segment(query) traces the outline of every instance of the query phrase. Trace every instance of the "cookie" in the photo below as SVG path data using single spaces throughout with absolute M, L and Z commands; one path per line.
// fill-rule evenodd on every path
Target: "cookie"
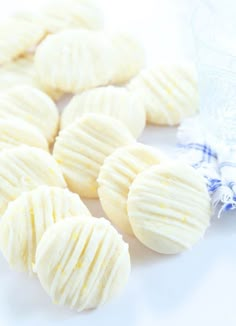
M 103 28 L 103 16 L 101 11 L 96 5 L 95 1 L 87 0 L 58 0 L 56 1 L 49 1 L 45 7 L 43 7 L 40 13 L 41 19 L 42 24 L 49 33 L 53 33 L 58 32 L 65 29 L 78 28 L 89 29 L 94 30 Z
M 115 69 L 112 80 L 112 83 L 117 84 L 123 84 L 128 82 L 132 78 L 136 76 L 145 65 L 145 55 L 143 47 L 141 45 L 133 36 L 126 33 L 115 33 L 117 34 L 110 35 L 112 44 L 114 49 L 114 65 Z
M 53 155 L 56 160 L 60 165 L 69 188 L 83 197 L 93 198 L 97 198 L 97 178 L 101 167 L 105 158 L 113 152 L 117 148 L 135 142 L 134 138 L 126 127 L 120 121 L 102 114 L 95 114 L 91 113 L 85 115 L 63 130 L 62 130 L 57 138 L 54 146 Z
M 56 106 L 54 102 L 44 93 L 36 88 L 29 86 L 26 85 L 22 86 L 17 86 L 13 88 L 10 88 L 3 93 L 0 94 L 0 118 L 5 118 L 10 119 L 15 118 L 19 118 L 31 124 L 37 128 L 45 136 L 49 143 L 53 142 L 58 129 L 59 119 L 59 114 Z
M 0 217 L 3 214 L 9 202 L 15 200 L 22 192 L 31 190 L 43 184 L 51 186 L 66 187 L 66 185 L 59 166 L 51 155 L 47 152 L 41 149 L 24 145 L 11 149 L 4 150 L 0 152 Z
M 103 210 L 111 221 L 123 231 L 126 233 L 133 234 L 129 221 L 127 210 L 127 200 L 130 186 L 138 174 L 151 165 L 159 164 L 164 159 L 164 155 L 160 152 L 151 147 L 138 143 L 119 148 L 106 158 L 100 170 L 98 181 L 98 194 Z
M 34 67 L 33 58 L 32 54 L 26 56 L 18 58 L 18 59 L 2 66 L 0 66 L 0 92 L 12 87 L 24 85 L 27 85 L 35 87 L 41 90 L 50 96 L 52 99 L 57 100 L 62 96 L 62 93 L 57 90 L 44 86 L 38 81 L 36 77 L 36 73 Z
M 128 214 L 130 223 L 135 236 L 146 246 L 160 253 L 167 254 L 176 254 L 192 247 L 196 242 L 202 238 L 209 224 L 211 214 L 210 201 L 205 181 L 201 175 L 193 168 L 181 162 L 171 162 L 154 166 L 139 174 L 132 184 L 128 196 Z
M 13 148 L 14 147 L 25 144 L 26 145 L 40 148 L 48 151 L 48 143 L 46 139 L 40 131 L 36 128 L 23 120 L 19 119 L 15 119 L 0 119 L 0 150 Z
M 61 118 L 61 129 L 65 128 L 77 118 L 82 116 L 86 113 L 102 113 L 122 121 L 136 138 L 143 132 L 146 122 L 146 112 L 138 97 L 134 95 L 125 88 L 110 86 L 101 87 L 86 91 L 80 94 L 75 95 L 63 111 Z
M 65 92 L 74 93 L 80 92 L 84 90 L 108 84 L 111 79 L 112 73 L 112 66 L 111 45 L 107 37 L 102 33 L 83 30 L 78 30 L 77 29 L 60 32 L 54 35 L 50 35 L 41 43 L 36 52 L 35 59 L 35 64 L 39 81 L 47 87 L 61 90 Z
M 95 308 L 109 302 L 120 294 L 126 285 L 130 272 L 130 258 L 127 244 L 123 241 L 121 237 L 108 221 L 102 218 L 89 218 L 79 217 L 75 218 L 66 219 L 51 226 L 44 234 L 37 248 L 36 255 L 36 263 L 35 270 L 43 287 L 54 303 L 61 305 L 65 305 L 78 311 Z
M 25 192 L 15 200 L 9 203 L 8 207 L 2 217 L 0 227 L 0 248 L 7 261 L 12 268 L 18 271 L 25 271 L 32 275 L 35 261 L 36 248 L 44 233 L 51 225 L 65 218 L 80 215 L 86 216 L 91 216 L 87 208 L 80 199 L 78 195 L 72 193 L 65 189 L 55 187 L 41 186 L 34 190 L 27 192 Z
M 44 35 L 44 31 L 43 28 L 32 22 L 21 21 L 17 19 L 11 18 L 6 21 L 0 25 L 0 65 L 10 61 L 15 58 L 25 53 L 33 47 L 37 45 Z
M 128 86 L 130 90 L 138 94 L 146 110 L 147 116 L 147 121 L 150 123 L 160 125 L 177 125 L 186 117 L 194 115 L 198 109 L 198 89 L 196 77 L 196 72 L 193 66 L 186 64 L 164 64 L 151 68 L 145 69 L 136 77 L 132 80 Z

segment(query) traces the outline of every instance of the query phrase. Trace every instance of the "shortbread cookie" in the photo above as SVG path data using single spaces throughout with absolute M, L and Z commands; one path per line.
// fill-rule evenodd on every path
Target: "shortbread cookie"
M 25 53 L 34 46 L 43 38 L 44 34 L 44 29 L 36 24 L 24 21 L 21 21 L 17 19 L 11 18 L 5 22 L 0 25 L 0 65 L 10 61 L 15 58 Z
M 33 55 L 27 55 L 27 56 L 19 58 L 18 59 L 0 67 L 0 93 L 6 89 L 16 86 L 27 85 L 32 86 L 38 88 L 49 95 L 53 99 L 57 100 L 61 97 L 62 93 L 57 90 L 44 86 L 37 80 L 33 60 Z
M 151 165 L 159 164 L 164 158 L 163 154 L 155 150 L 151 147 L 138 143 L 130 145 L 118 149 L 105 159 L 104 163 L 101 168 L 98 179 L 98 195 L 103 209 L 109 219 L 123 231 L 130 234 L 133 234 L 129 221 L 127 211 L 127 202 L 129 189 L 133 181 L 138 174 Z
M 47 152 L 41 149 L 24 145 L 11 149 L 0 151 L 0 217 L 1 217 L 9 202 L 16 199 L 22 192 L 31 190 L 43 184 L 51 186 L 66 187 L 66 185 L 59 166 L 51 155 Z
M 132 78 L 137 75 L 144 66 L 145 62 L 145 57 L 144 50 L 140 43 L 136 39 L 130 35 L 126 33 L 115 34 L 110 36 L 114 50 L 114 63 L 115 71 L 112 80 L 113 83 L 118 84 L 123 84 L 127 82 Z
M 139 94 L 140 98 L 146 109 L 148 122 L 159 125 L 177 125 L 185 118 L 195 114 L 198 108 L 198 90 L 196 78 L 196 72 L 193 66 L 189 65 L 167 64 L 159 65 L 153 68 L 143 70 L 137 77 L 133 79 L 129 85 L 129 89 Z
M 80 217 L 65 219 L 55 224 L 48 229 L 44 234 L 37 248 L 36 255 L 36 263 L 35 270 L 44 289 L 51 298 L 54 303 L 61 305 L 65 305 L 80 311 L 97 307 L 107 303 L 120 294 L 124 288 L 128 280 L 130 273 L 130 258 L 127 244 L 123 241 L 121 236 L 111 225 L 108 221 L 102 218 L 89 218 Z
M 135 140 L 127 128 L 120 121 L 102 114 L 91 114 L 93 113 L 85 115 L 63 130 L 60 133 L 56 140 L 54 147 L 53 154 L 55 158 L 60 165 L 67 183 L 70 189 L 84 197 L 92 198 L 97 197 L 97 178 L 101 167 L 105 158 L 113 152 L 117 148 L 135 142 Z
M 31 146 L 40 148 L 48 151 L 48 143 L 46 139 L 40 131 L 36 128 L 30 124 L 21 119 L 17 119 L 11 118 L 13 119 L 0 119 L 0 150 L 7 149 L 21 145 L 25 144 Z
M 86 217 L 91 215 L 87 208 L 80 199 L 78 195 L 72 193 L 65 189 L 55 187 L 41 186 L 34 190 L 27 192 L 25 192 L 14 201 L 10 202 L 1 220 L 0 229 L 0 247 L 2 252 L 10 266 L 18 271 L 25 271 L 32 275 L 35 259 L 35 255 L 37 246 L 47 228 L 61 220 L 73 216 L 79 216 L 81 215 Z
M 41 22 L 46 29 L 50 33 L 54 33 L 64 29 L 76 28 L 95 29 L 101 29 L 103 26 L 103 16 L 100 10 L 96 5 L 94 1 L 88 0 L 56 0 L 47 3 L 47 4 L 42 10 L 40 14 L 41 16 Z
M 211 212 L 210 205 L 210 200 L 205 182 L 202 176 L 193 168 L 181 162 L 172 162 L 151 167 L 138 175 L 131 186 L 128 198 L 128 212 L 129 220 L 135 235 L 146 246 L 160 253 L 167 254 L 176 254 L 192 247 L 204 234 L 209 224 Z
M 26 85 L 22 86 L 17 86 L 13 88 L 10 88 L 3 93 L 0 94 L 0 118 L 5 118 L 9 119 L 14 118 L 19 118 L 29 123 L 38 128 L 43 134 L 50 143 L 53 141 L 58 129 L 59 119 L 59 114 L 56 106 L 54 102 L 44 93 L 36 88 L 29 86 Z
M 23 84 L 32 85 L 33 83 L 33 59 L 32 55 L 26 55 L 28 56 L 18 58 L 18 59 L 0 67 L 0 92 L 1 92 L 8 88 Z
M 78 30 L 74 29 L 61 32 L 54 35 L 49 35 L 40 45 L 37 50 L 35 57 L 35 63 L 39 81 L 45 86 L 61 90 L 61 91 L 74 93 L 99 86 L 106 85 L 111 80 L 112 72 L 112 65 L 111 44 L 106 36 L 100 32 L 94 32 L 83 30 Z
M 142 133 L 146 123 L 146 113 L 144 107 L 137 96 L 128 91 L 123 87 L 106 86 L 86 91 L 80 94 L 74 96 L 63 112 L 61 118 L 61 128 L 65 128 L 77 118 L 86 113 L 102 113 L 122 121 L 136 138 Z

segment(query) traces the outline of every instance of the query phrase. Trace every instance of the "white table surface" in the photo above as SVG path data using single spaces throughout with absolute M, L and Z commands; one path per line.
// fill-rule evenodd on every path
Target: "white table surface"
M 137 326 L 232 326 L 236 326 L 236 217 L 234 213 L 224 216 L 219 220 L 214 217 L 205 237 L 192 250 L 176 256 L 165 256 L 159 255 L 145 248 L 133 238 L 124 238 L 129 242 L 132 265 L 132 273 L 128 284 L 123 294 L 110 304 L 96 310 L 80 314 L 52 304 L 42 289 L 36 278 L 31 279 L 24 275 L 12 272 L 0 254 L 0 326 L 46 326 L 50 325 L 67 326 L 77 325 L 84 326 L 106 326 L 110 325 Z M 177 61 L 187 59 L 193 59 L 193 46 L 189 24 L 192 11 L 196 3 L 190 0 L 148 0 L 142 1 L 122 0 L 118 1 L 106 0 L 100 0 L 107 18 L 107 26 L 113 29 L 126 29 L 136 34 L 144 44 L 147 50 L 149 63 L 162 60 Z M 166 128 L 148 127 L 139 141 L 156 146 L 171 154 L 174 148 L 176 128 Z M 20 7 L 35 7 L 39 2 L 31 0 L 1 0 L 2 4 L 0 18 Z M 97 201 L 86 201 L 92 212 L 96 217 L 104 214 Z

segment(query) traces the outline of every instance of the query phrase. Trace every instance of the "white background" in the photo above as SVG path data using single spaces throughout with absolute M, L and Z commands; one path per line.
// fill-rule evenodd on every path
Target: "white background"
M 224 216 L 220 221 L 214 218 L 204 240 L 200 241 L 191 251 L 175 256 L 161 256 L 145 248 L 134 239 L 124 238 L 129 242 L 132 265 L 132 271 L 129 283 L 122 296 L 111 303 L 97 310 L 78 314 L 52 304 L 36 279 L 30 279 L 26 276 L 11 271 L 0 255 L 0 326 L 39 326 L 56 325 L 105 326 L 109 325 L 138 326 L 193 326 L 197 325 L 236 326 L 236 213 Z M 134 33 L 143 43 L 146 49 L 149 63 L 164 61 L 181 61 L 186 59 L 193 60 L 193 46 L 190 27 L 191 15 L 197 2 L 189 0 L 122 0 L 118 1 L 106 0 L 100 0 L 101 5 L 104 9 L 106 20 L 106 26 L 113 29 L 125 29 Z M 166 128 L 148 127 L 140 141 L 161 148 L 172 156 L 175 143 L 175 128 Z M 1 8 L 0 17 L 4 16 L 18 8 L 36 7 L 40 2 L 29 0 L 0 0 Z M 95 201 L 86 201 L 95 216 L 103 215 L 99 204 Z

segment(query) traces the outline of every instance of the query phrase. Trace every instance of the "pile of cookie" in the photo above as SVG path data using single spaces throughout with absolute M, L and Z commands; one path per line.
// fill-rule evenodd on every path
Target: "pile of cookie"
M 25 12 L 16 14 L 0 26 L 0 214 L 0 248 L 9 265 L 14 269 L 36 275 L 45 290 L 55 303 L 69 306 L 79 311 L 96 307 L 109 301 L 120 293 L 127 283 L 130 272 L 130 259 L 128 246 L 119 232 L 123 232 L 134 236 L 147 247 L 164 254 L 176 254 L 193 246 L 203 235 L 209 223 L 211 213 L 210 201 L 204 180 L 193 168 L 179 161 L 172 161 L 158 150 L 137 141 L 148 122 L 158 125 L 176 125 L 184 118 L 195 113 L 198 106 L 197 84 L 194 69 L 187 64 L 158 64 L 154 67 L 145 67 L 145 53 L 138 41 L 128 34 L 112 34 L 103 29 L 103 16 L 92 0 L 60 0 L 49 4 L 37 13 Z M 80 198 L 98 198 L 110 222 L 106 218 L 94 218 Z M 73 95 L 60 116 L 55 100 L 69 93 Z

